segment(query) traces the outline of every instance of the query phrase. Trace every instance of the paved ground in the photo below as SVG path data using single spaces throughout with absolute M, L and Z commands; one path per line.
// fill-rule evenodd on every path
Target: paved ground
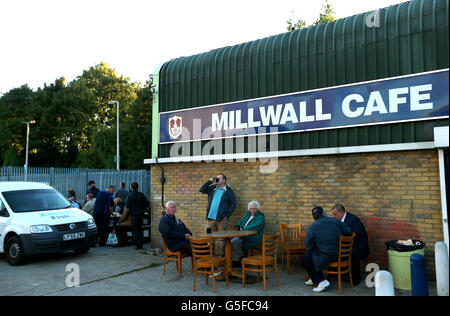
M 8 265 L 4 256 L 0 254 L 0 296 L 13 295 L 56 296 L 92 296 L 96 295 L 157 296 L 163 295 L 178 296 L 208 296 L 212 295 L 227 296 L 305 296 L 312 295 L 333 296 L 338 295 L 337 280 L 331 280 L 331 286 L 326 292 L 318 294 L 314 293 L 311 288 L 304 285 L 305 272 L 297 263 L 291 269 L 291 276 L 284 271 L 279 271 L 279 277 L 280 287 L 276 287 L 274 274 L 270 271 L 268 282 L 268 291 L 264 292 L 262 283 L 256 283 L 256 277 L 251 275 L 247 287 L 243 288 L 240 280 L 234 278 L 227 289 L 225 282 L 216 282 L 217 294 L 212 293 L 212 284 L 205 285 L 203 275 L 198 279 L 196 292 L 192 290 L 193 280 L 190 259 L 184 259 L 183 264 L 183 276 L 179 278 L 174 263 L 169 263 L 166 275 L 162 275 L 163 269 L 162 258 L 147 254 L 138 254 L 133 247 L 118 248 L 98 247 L 91 249 L 86 255 L 77 255 L 70 253 L 46 256 L 31 259 L 26 265 L 15 267 Z M 352 289 L 347 282 L 343 282 L 343 290 L 342 295 L 363 296 L 374 296 L 374 289 L 361 284 Z M 71 263 L 77 263 L 80 269 L 80 286 L 68 288 L 66 284 L 66 279 L 73 270 L 66 272 L 66 266 Z M 398 292 L 397 295 L 410 295 L 410 292 Z M 431 291 L 434 284 L 430 284 Z

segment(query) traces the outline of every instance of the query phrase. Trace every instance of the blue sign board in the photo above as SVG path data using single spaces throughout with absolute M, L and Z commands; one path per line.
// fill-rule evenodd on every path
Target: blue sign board
M 288 133 L 359 126 L 444 118 L 449 118 L 449 70 L 443 70 L 335 87 L 229 103 L 161 113 L 159 119 L 159 144 L 195 141 L 244 136 Z

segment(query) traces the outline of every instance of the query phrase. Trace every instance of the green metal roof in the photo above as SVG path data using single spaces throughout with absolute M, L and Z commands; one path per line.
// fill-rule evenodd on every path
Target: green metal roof
M 159 74 L 159 112 L 163 112 L 309 90 L 448 68 L 449 60 L 448 24 L 449 0 L 416 0 L 380 9 L 380 27 L 366 27 L 366 18 L 370 12 L 307 28 L 225 48 L 218 49 L 198 55 L 176 59 L 163 64 Z M 448 124 L 448 120 L 415 122 L 332 130 L 318 131 L 279 135 L 279 150 L 308 149 L 341 146 L 352 146 L 425 141 L 432 140 L 432 126 Z M 169 157 L 170 145 L 158 145 L 159 157 Z

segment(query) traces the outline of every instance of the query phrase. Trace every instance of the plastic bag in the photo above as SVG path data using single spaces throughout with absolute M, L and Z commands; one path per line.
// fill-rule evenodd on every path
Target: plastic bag
M 385 244 L 386 245 L 388 250 L 394 250 L 400 252 L 407 252 L 422 249 L 425 247 L 425 243 L 423 241 L 417 240 L 412 240 L 413 244 L 414 245 L 404 245 L 397 242 L 397 240 L 392 240 L 390 241 L 386 241 Z
M 107 240 L 106 245 L 111 246 L 116 246 L 118 245 L 118 241 L 117 237 L 115 233 L 115 231 L 112 231 L 109 235 Z

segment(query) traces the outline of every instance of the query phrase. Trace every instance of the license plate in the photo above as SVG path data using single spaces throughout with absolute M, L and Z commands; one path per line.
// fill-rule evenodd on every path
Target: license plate
M 77 233 L 67 234 L 63 235 L 63 240 L 65 241 L 78 239 L 85 238 L 85 232 L 81 232 Z

